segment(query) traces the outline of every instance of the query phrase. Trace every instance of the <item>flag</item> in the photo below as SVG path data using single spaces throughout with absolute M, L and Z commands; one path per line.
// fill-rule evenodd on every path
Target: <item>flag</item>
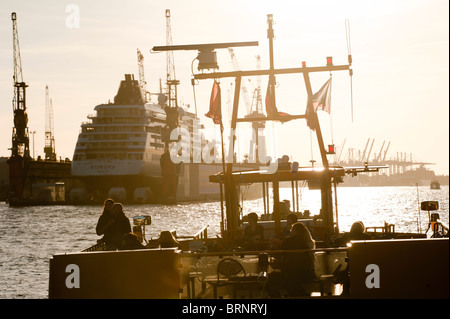
M 218 82 L 214 80 L 214 82 L 210 100 L 210 107 L 209 112 L 204 115 L 207 117 L 212 118 L 214 123 L 217 124 L 221 124 L 222 122 L 221 105 L 221 91 L 220 86 Z
M 320 90 L 313 95 L 308 101 L 306 110 L 305 115 L 307 125 L 311 130 L 315 130 L 316 126 L 316 117 L 314 113 L 318 110 L 323 110 L 330 113 L 331 91 L 331 76 L 328 81 L 322 86 Z
M 323 110 L 329 113 L 330 114 L 331 91 L 331 82 L 332 78 L 330 77 L 328 81 L 324 84 L 318 92 L 313 95 L 312 100 L 312 107 L 313 105 L 315 111 L 319 110 Z
M 281 122 L 285 122 L 291 120 L 285 118 L 290 116 L 291 115 L 283 112 L 278 112 L 277 108 L 276 106 L 272 104 L 272 92 L 270 82 L 269 82 L 265 99 L 266 109 L 267 116 L 270 118 L 278 118 Z

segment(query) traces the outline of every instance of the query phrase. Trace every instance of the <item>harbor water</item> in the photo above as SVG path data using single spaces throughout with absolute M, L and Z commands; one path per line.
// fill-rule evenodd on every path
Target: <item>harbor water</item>
M 79 251 L 94 244 L 99 237 L 95 233 L 95 228 L 102 206 L 44 206 L 13 208 L 4 203 L 0 203 L 0 298 L 46 299 L 48 294 L 49 260 L 53 254 Z M 420 201 L 431 200 L 439 201 L 439 215 L 444 223 L 449 224 L 449 186 L 444 186 L 439 190 L 431 190 L 428 186 L 415 187 L 341 187 L 337 188 L 338 198 L 338 219 L 340 231 L 348 231 L 352 223 L 357 220 L 363 221 L 366 226 L 383 226 L 385 221 L 394 225 L 397 232 L 425 232 L 428 224 L 427 212 L 419 211 Z M 175 205 L 125 205 L 124 210 L 129 218 L 140 215 L 151 215 L 152 225 L 146 227 L 146 239 L 156 238 L 161 230 L 176 230 L 178 236 L 192 235 L 204 226 L 208 225 L 208 237 L 215 237 L 219 232 L 219 224 L 221 213 L 219 202 L 205 202 L 201 203 L 182 203 Z M 310 210 L 312 215 L 318 214 L 320 206 L 320 191 L 304 188 L 299 194 L 300 211 Z M 263 211 L 262 199 L 245 202 L 243 213 L 256 212 L 261 215 Z M 281 189 L 280 200 L 286 199 L 292 201 L 291 189 Z

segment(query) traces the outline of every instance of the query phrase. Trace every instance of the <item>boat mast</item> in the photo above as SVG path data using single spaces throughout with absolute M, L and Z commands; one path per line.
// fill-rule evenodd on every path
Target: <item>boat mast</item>
M 275 69 L 274 65 L 273 44 L 273 17 L 270 13 L 268 16 L 268 33 L 270 56 L 270 70 L 237 71 L 231 72 L 220 72 L 195 74 L 193 79 L 216 79 L 230 77 L 234 77 L 236 82 L 232 116 L 231 123 L 231 129 L 235 131 L 237 122 L 252 122 L 280 120 L 280 117 L 269 115 L 265 117 L 238 118 L 239 94 L 242 76 L 256 76 L 269 75 L 269 88 L 271 91 L 270 103 L 275 106 L 276 101 L 274 89 L 275 85 L 275 76 L 278 74 L 303 74 L 308 97 L 308 101 L 311 101 L 313 94 L 310 81 L 309 74 L 316 72 L 326 72 L 346 70 L 352 73 L 350 58 L 348 65 L 333 65 L 331 57 L 327 57 L 327 64 L 323 67 L 307 67 L 304 61 L 301 68 Z M 321 207 L 320 216 L 322 219 L 322 232 L 321 236 L 327 241 L 334 233 L 333 203 L 332 200 L 332 177 L 330 173 L 329 164 L 321 130 L 317 114 L 313 108 L 312 103 L 308 103 L 308 108 L 306 114 L 284 116 L 283 120 L 306 119 L 314 123 L 317 140 L 319 145 L 320 153 L 324 169 L 321 179 Z M 225 195 L 228 239 L 233 239 L 240 229 L 239 220 L 239 203 L 237 193 L 237 186 L 233 181 L 232 177 L 233 163 L 227 163 L 224 183 L 229 186 Z M 278 172 L 273 175 L 274 202 L 273 207 L 273 212 L 275 223 L 275 229 L 280 231 L 279 187 Z M 230 152 L 233 152 L 235 140 L 233 138 L 230 148 Z
M 271 71 L 269 75 L 269 79 L 270 93 L 269 97 L 270 99 L 270 104 L 274 107 L 276 107 L 275 88 L 275 84 L 276 82 L 274 73 L 273 75 L 274 68 L 274 64 L 273 41 L 274 37 L 273 22 L 273 15 L 268 13 L 267 18 L 268 27 L 267 36 L 269 40 L 269 57 L 270 65 L 269 70 Z M 278 176 L 276 173 L 273 182 L 273 199 L 274 203 L 273 208 L 273 215 L 275 230 L 278 234 L 281 229 L 280 217 L 279 200 L 279 183 Z

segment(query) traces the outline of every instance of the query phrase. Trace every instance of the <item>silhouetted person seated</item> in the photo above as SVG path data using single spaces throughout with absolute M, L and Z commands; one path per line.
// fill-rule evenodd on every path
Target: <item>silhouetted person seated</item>
M 286 225 L 283 230 L 279 234 L 275 235 L 273 235 L 270 241 L 270 245 L 272 249 L 279 249 L 285 238 L 290 235 L 291 228 L 293 224 L 294 224 L 298 221 L 298 217 L 295 213 L 291 213 L 287 215 L 286 220 Z
M 283 155 L 281 159 L 280 157 L 277 161 L 278 165 L 278 169 L 281 170 L 289 170 L 291 169 L 291 165 L 289 161 L 289 156 L 285 155 Z
M 346 233 L 334 241 L 334 245 L 340 247 L 345 246 L 352 240 L 370 240 L 371 236 L 365 232 L 365 228 L 364 224 L 360 221 L 357 221 L 353 223 L 351 227 L 350 232 Z
M 285 289 L 288 293 L 289 297 L 310 296 L 310 290 L 307 285 L 313 282 L 315 278 L 314 265 L 314 252 L 307 251 L 296 253 L 287 253 L 282 255 L 277 264 L 271 266 L 278 269 L 273 271 L 269 274 L 269 278 L 267 286 L 269 296 L 274 297 L 280 297 L 280 289 Z M 284 239 L 280 247 L 281 250 L 307 250 L 315 248 L 315 243 L 309 231 L 303 223 L 298 222 L 292 225 L 291 234 Z
M 246 250 L 255 250 L 260 246 L 264 239 L 264 227 L 258 223 L 258 215 L 255 213 L 250 213 L 247 215 L 248 219 L 248 224 L 244 230 L 242 236 L 237 240 L 236 244 Z
M 113 223 L 114 221 L 111 210 L 114 203 L 113 199 L 108 198 L 104 202 L 102 213 L 98 220 L 96 227 L 96 232 L 99 236 L 103 235 L 103 238 L 102 238 L 97 241 L 98 243 L 103 242 L 107 243 L 109 242 L 112 235 L 112 227 L 110 227 Z
M 125 234 L 122 239 L 122 245 L 121 250 L 130 250 L 141 249 L 145 249 L 147 248 L 143 245 L 141 243 L 136 235 L 130 232 L 130 233 Z
M 123 209 L 123 205 L 119 203 L 115 203 L 111 208 L 112 218 L 112 224 L 108 227 L 109 236 L 104 240 L 108 246 L 108 250 L 113 250 L 121 248 L 122 244 L 122 239 L 124 235 L 131 232 L 131 225 L 128 217 L 124 214 Z
M 174 236 L 171 231 L 161 231 L 160 235 L 159 236 L 158 241 L 160 248 L 170 248 L 175 247 L 181 249 L 181 247 L 179 243 Z
M 284 200 L 280 202 L 279 203 L 279 209 L 280 219 L 286 219 L 289 214 L 293 212 L 290 209 L 290 201 L 288 200 Z

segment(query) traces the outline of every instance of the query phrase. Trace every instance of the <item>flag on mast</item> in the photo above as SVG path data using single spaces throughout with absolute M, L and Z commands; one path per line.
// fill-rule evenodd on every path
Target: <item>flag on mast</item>
M 313 117 L 313 113 L 317 112 L 317 110 L 324 110 L 330 114 L 331 90 L 331 84 L 332 80 L 331 75 L 327 82 L 322 86 L 320 90 L 315 93 L 308 101 L 305 114 L 306 116 L 306 121 L 307 125 L 311 130 L 315 130 L 316 126 L 315 117 Z
M 215 80 L 214 81 L 214 82 L 210 100 L 210 107 L 209 112 L 205 114 L 205 116 L 213 119 L 214 124 L 222 124 L 221 103 L 221 91 L 219 83 Z
M 330 77 L 326 83 L 322 86 L 320 90 L 313 95 L 312 100 L 312 104 L 313 106 L 315 111 L 320 110 L 326 111 L 326 112 L 330 114 L 331 91 L 331 86 L 332 78 Z
M 276 105 L 272 104 L 272 92 L 270 82 L 269 82 L 266 95 L 265 102 L 266 107 L 267 117 L 271 118 L 275 118 L 282 122 L 285 122 L 291 120 L 286 118 L 286 117 L 290 117 L 290 114 L 282 112 L 278 112 Z

